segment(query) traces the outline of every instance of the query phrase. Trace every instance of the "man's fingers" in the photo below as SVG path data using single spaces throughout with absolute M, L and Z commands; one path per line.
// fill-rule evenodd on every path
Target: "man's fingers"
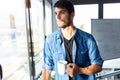
M 70 63 L 66 66 L 69 68 L 73 68 L 73 64 L 71 63 Z
M 74 75 L 74 64 L 70 63 L 68 64 L 67 65 L 66 72 L 68 73 L 70 77 L 73 77 Z
M 76 65 L 72 63 L 70 63 L 67 65 L 67 68 L 66 72 L 72 77 L 80 72 L 78 71 L 79 69 L 80 68 Z

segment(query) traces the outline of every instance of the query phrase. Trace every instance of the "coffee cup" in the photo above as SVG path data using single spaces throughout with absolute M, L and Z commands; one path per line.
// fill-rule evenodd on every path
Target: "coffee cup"
M 60 75 L 64 75 L 65 74 L 66 64 L 67 66 L 67 61 L 63 60 L 59 60 L 57 64 L 58 68 L 58 72 Z

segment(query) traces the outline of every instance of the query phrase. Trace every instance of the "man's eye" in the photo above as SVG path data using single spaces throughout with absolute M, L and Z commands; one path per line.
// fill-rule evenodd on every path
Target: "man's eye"
M 64 14 L 65 12 L 66 11 L 61 11 L 61 14 Z
M 66 12 L 61 12 L 63 14 Z

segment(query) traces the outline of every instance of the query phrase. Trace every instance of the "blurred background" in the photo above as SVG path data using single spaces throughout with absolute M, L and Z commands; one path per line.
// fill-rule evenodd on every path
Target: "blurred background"
M 43 49 L 45 37 L 53 32 L 57 29 L 57 26 L 55 21 L 53 4 L 58 0 L 0 0 L 0 65 L 2 66 L 3 76 L 2 80 L 40 80 L 43 56 Z M 120 63 L 119 65 L 120 59 L 120 47 L 119 49 L 120 43 L 119 44 L 120 38 L 119 33 L 120 23 L 120 0 L 70 0 L 74 3 L 75 9 L 75 15 L 74 22 L 75 26 L 85 31 L 94 35 L 100 49 L 101 54 L 103 58 L 105 61 L 103 65 L 103 71 L 97 74 L 96 75 L 98 80 L 120 80 Z M 51 80 L 54 80 L 54 70 L 52 76 Z

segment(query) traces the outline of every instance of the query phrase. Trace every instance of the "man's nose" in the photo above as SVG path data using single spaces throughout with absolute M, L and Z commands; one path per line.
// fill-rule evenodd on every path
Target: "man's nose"
M 56 16 L 56 19 L 60 19 L 60 15 L 58 13 Z

